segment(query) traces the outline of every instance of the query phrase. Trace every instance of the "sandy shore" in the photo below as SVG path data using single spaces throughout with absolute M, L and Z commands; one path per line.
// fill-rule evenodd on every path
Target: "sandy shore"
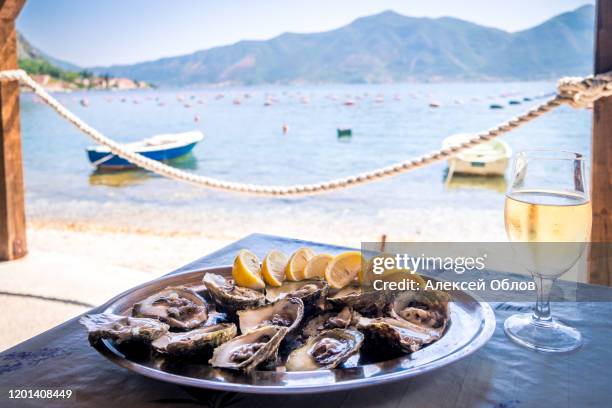
M 109 232 L 96 229 L 55 228 L 49 226 L 42 228 L 33 226 L 28 229 L 29 253 L 24 259 L 0 264 L 0 306 L 3 312 L 0 318 L 0 326 L 11 330 L 0 330 L 0 351 L 10 347 L 87 310 L 90 305 L 99 305 L 120 292 L 173 270 L 224 245 L 225 241 L 200 237 L 175 235 L 171 236 L 155 235 L 131 232 Z
M 220 217 L 216 224 L 204 223 L 209 228 L 199 232 L 164 229 L 156 230 L 112 226 L 107 224 L 52 222 L 34 218 L 29 221 L 28 239 L 29 255 L 22 260 L 0 264 L 0 306 L 4 312 L 0 317 L 0 325 L 11 329 L 0 331 L 0 351 L 10 347 L 87 310 L 90 305 L 98 305 L 120 292 L 169 272 L 252 232 L 260 232 L 356 247 L 363 241 L 377 241 L 382 233 L 387 234 L 389 240 L 459 241 L 498 240 L 503 235 L 503 227 L 498 222 L 499 215 L 497 211 L 434 209 L 421 210 L 414 209 L 380 214 L 375 219 L 347 216 L 335 219 L 305 214 L 286 214 L 272 222 L 269 213 L 225 221 Z

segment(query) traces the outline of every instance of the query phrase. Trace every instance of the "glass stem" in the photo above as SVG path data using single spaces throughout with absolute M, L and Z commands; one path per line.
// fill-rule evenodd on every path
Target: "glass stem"
M 555 280 L 539 276 L 533 276 L 537 287 L 537 300 L 535 309 L 532 317 L 534 321 L 541 323 L 547 323 L 552 321 L 552 318 L 550 308 L 550 296 Z

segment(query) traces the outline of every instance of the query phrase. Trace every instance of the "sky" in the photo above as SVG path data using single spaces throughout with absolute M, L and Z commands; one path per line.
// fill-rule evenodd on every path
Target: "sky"
M 285 32 L 319 32 L 341 27 L 360 17 L 390 10 L 406 15 L 420 17 L 433 17 L 450 16 L 510 31 L 517 31 L 534 26 L 553 16 L 588 3 L 593 4 L 593 0 L 349 0 L 96 0 L 28 0 L 17 21 L 18 30 L 34 45 L 49 55 L 86 67 L 101 65 L 126 64 L 185 54 L 215 46 L 231 44 L 244 39 L 268 39 Z

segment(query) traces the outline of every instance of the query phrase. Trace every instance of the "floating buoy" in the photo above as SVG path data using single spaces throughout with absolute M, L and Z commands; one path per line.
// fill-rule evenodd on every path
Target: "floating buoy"
M 348 138 L 352 137 L 352 130 L 349 128 L 338 128 L 337 131 L 337 137 L 340 138 Z

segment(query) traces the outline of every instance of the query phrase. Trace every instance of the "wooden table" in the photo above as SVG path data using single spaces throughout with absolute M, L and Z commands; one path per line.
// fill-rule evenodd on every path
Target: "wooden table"
M 536 407 L 603 407 L 612 405 L 612 302 L 564 302 L 554 306 L 555 313 L 582 332 L 585 338 L 585 345 L 576 352 L 556 355 L 538 353 L 518 346 L 508 340 L 503 333 L 503 320 L 518 310 L 527 310 L 530 305 L 511 303 L 494 303 L 498 329 L 489 343 L 473 355 L 452 365 L 415 378 L 357 390 L 298 396 L 261 396 L 192 389 L 156 381 L 134 374 L 111 363 L 89 346 L 85 331 L 75 318 L 0 354 L 0 406 L 59 406 L 102 407 L 111 406 L 132 407 L 188 406 L 241 407 L 346 407 L 351 408 L 371 406 L 384 407 L 486 407 L 509 408 Z M 248 248 L 261 256 L 274 247 L 288 253 L 301 246 L 309 245 L 317 252 L 338 253 L 346 248 L 265 235 L 253 234 L 176 271 L 192 271 L 212 266 L 231 264 L 238 249 Z M 10 400 L 8 394 L 9 389 L 71 389 L 75 396 L 68 400 Z M 589 286 L 590 290 L 611 294 L 612 288 Z

